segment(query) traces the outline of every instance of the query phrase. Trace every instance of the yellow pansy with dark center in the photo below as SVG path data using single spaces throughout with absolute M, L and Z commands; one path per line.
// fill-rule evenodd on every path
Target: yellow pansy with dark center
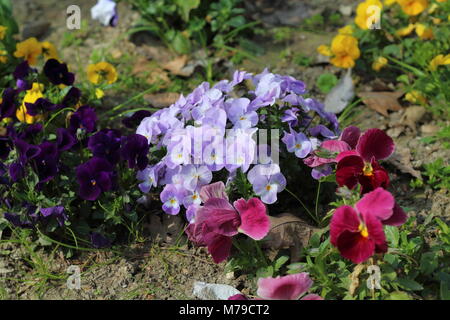
M 27 61 L 29 65 L 36 65 L 37 61 L 37 57 L 42 54 L 42 46 L 41 44 L 36 38 L 32 37 L 16 44 L 16 50 L 13 55 L 17 58 L 23 58 Z
M 96 64 L 92 64 L 88 66 L 87 71 L 88 80 L 94 84 L 98 84 L 103 81 L 105 81 L 109 84 L 111 84 L 117 81 L 117 72 L 115 68 L 110 64 L 106 62 L 100 62 Z
M 370 163 L 366 163 L 364 166 L 363 171 L 364 176 L 372 176 L 373 174 L 373 168 L 371 164 Z

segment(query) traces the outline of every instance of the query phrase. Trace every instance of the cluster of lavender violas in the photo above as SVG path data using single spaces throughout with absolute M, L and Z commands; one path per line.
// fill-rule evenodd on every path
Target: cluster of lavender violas
M 243 71 L 236 71 L 232 81 L 224 80 L 212 87 L 207 83 L 202 84 L 186 97 L 182 96 L 176 103 L 143 119 L 136 132 L 146 137 L 152 148 L 167 151 L 161 159 L 138 173 L 138 177 L 142 182 L 139 186 L 142 192 L 147 193 L 153 187 L 162 186 L 161 199 L 165 213 L 174 215 L 179 213 L 182 206 L 186 207 L 188 220 L 192 221 L 201 202 L 199 194 L 201 187 L 210 183 L 214 173 L 226 173 L 228 177 L 227 182 L 233 181 L 239 169 L 246 174 L 248 181 L 252 184 L 254 192 L 264 203 L 269 204 L 276 202 L 277 196 L 286 186 L 286 180 L 278 164 L 273 162 L 266 152 L 262 153 L 261 149 L 253 139 L 261 129 L 271 129 L 271 117 L 276 114 L 282 125 L 278 129 L 284 130 L 283 142 L 285 148 L 280 151 L 294 153 L 298 158 L 303 159 L 312 153 L 320 144 L 322 140 L 337 137 L 339 128 L 335 115 L 324 111 L 324 106 L 314 99 L 304 97 L 307 92 L 304 83 L 289 76 L 283 76 L 266 72 L 254 76 Z M 322 124 L 311 126 L 316 115 L 323 119 L 329 127 Z M 253 83 L 255 88 L 252 92 L 245 89 L 244 81 Z M 319 178 L 325 174 L 314 168 L 312 176 Z M 266 144 L 265 150 L 274 153 Z
M 33 203 L 12 198 L 11 193 L 13 189 L 19 192 L 27 192 L 25 186 L 31 183 L 30 174 L 37 176 L 37 183 L 32 187 L 50 199 L 64 199 L 60 195 L 62 188 L 73 188 L 82 200 L 93 201 L 99 198 L 102 193 L 117 190 L 118 168 L 144 169 L 147 165 L 149 147 L 146 138 L 138 134 L 122 135 L 119 130 L 111 129 L 96 130 L 98 120 L 95 110 L 87 105 L 82 105 L 83 98 L 80 90 L 74 86 L 75 76 L 68 71 L 67 65 L 52 58 L 45 63 L 42 75 L 35 69 L 30 67 L 26 61 L 19 64 L 13 74 L 16 84 L 14 88 L 8 88 L 3 91 L 0 107 L 0 120 L 2 124 L 0 135 L 0 182 L 3 196 L 1 202 L 4 212 L 4 217 L 16 226 L 27 227 L 55 218 L 61 227 L 68 218 L 67 209 L 70 203 L 59 203 L 51 207 L 46 207 L 41 203 Z M 141 119 L 136 117 L 150 115 L 144 112 L 127 119 L 124 124 L 134 128 Z M 93 234 L 93 242 L 105 244 L 99 235 Z M 68 176 L 68 181 L 59 186 L 61 176 Z M 37 92 L 32 91 L 37 87 L 42 88 Z
M 290 152 L 312 170 L 311 175 L 316 179 L 332 174 L 336 165 L 336 182 L 341 187 L 345 186 L 350 189 L 360 188 L 362 197 L 355 207 L 345 206 L 336 209 L 331 222 L 331 243 L 338 248 L 342 255 L 356 263 L 364 262 L 375 253 L 385 253 L 387 248 L 383 225 L 401 226 L 406 220 L 406 215 L 389 192 L 385 190 L 389 185 L 389 174 L 378 162 L 393 154 L 394 146 L 392 139 L 379 129 L 371 129 L 362 134 L 357 127 L 350 126 L 340 133 L 335 115 L 325 112 L 322 105 L 314 99 L 305 98 L 306 90 L 304 83 L 288 76 L 282 76 L 265 71 L 261 74 L 253 76 L 245 72 L 236 71 L 232 81 L 223 80 L 211 88 L 206 82 L 186 97 L 182 96 L 175 104 L 143 119 L 137 130 L 138 134 L 145 136 L 154 150 L 163 149 L 164 155 L 161 159 L 138 173 L 138 178 L 143 182 L 138 186 L 146 194 L 152 187 L 163 186 L 160 197 L 163 204 L 162 209 L 169 214 L 178 214 L 183 205 L 190 223 L 186 231 L 190 239 L 196 244 L 207 247 L 215 262 L 221 262 L 229 256 L 232 244 L 232 237 L 241 232 L 258 241 L 267 235 L 270 225 L 265 204 L 271 204 L 277 201 L 277 194 L 286 187 L 286 180 L 279 165 L 272 162 L 272 157 L 264 157 L 255 163 L 255 156 L 259 154 L 259 147 L 251 138 L 257 131 L 271 126 L 271 114 L 278 115 L 284 130 L 282 152 Z M 252 185 L 256 197 L 248 200 L 241 199 L 230 204 L 223 181 L 212 183 L 213 173 L 224 171 L 228 174 L 227 183 L 234 180 L 237 170 L 241 170 Z M 241 85 L 245 80 L 250 81 L 255 89 L 251 92 Z M 317 115 L 327 122 L 328 126 L 312 121 Z M 200 144 L 196 139 L 200 135 Z

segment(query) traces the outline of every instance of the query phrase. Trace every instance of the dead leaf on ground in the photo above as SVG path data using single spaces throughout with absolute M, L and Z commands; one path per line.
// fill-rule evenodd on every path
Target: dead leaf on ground
M 411 106 L 407 108 L 406 108 L 404 113 L 400 120 L 400 124 L 405 125 L 409 127 L 413 130 L 414 133 L 416 133 L 416 127 L 417 123 L 421 120 L 426 113 L 426 109 L 424 107 L 418 106 Z
M 179 93 L 168 92 L 166 93 L 162 93 L 150 94 L 144 95 L 144 100 L 145 100 L 153 106 L 157 108 L 162 108 L 167 107 L 171 105 L 177 101 L 180 97 Z
M 319 229 L 310 225 L 306 222 L 298 217 L 290 213 L 284 213 L 278 216 L 270 216 L 271 228 L 263 244 L 265 248 L 277 251 L 283 249 L 291 249 L 291 261 L 293 262 L 298 261 L 301 247 L 306 247 L 313 233 Z
M 195 65 L 187 65 L 188 61 L 188 56 L 186 55 L 182 55 L 167 63 L 162 65 L 163 69 L 164 69 L 168 70 L 171 74 L 179 76 L 187 77 L 191 76 L 194 71 L 195 67 Z
M 397 145 L 394 154 L 388 159 L 386 161 L 395 167 L 402 172 L 405 173 L 409 174 L 416 178 L 421 180 L 422 178 L 420 171 L 414 169 L 411 162 L 411 154 L 409 149 L 400 145 Z
M 143 73 L 152 71 L 153 68 L 154 70 L 154 65 L 151 65 L 147 58 L 143 57 L 141 57 L 137 59 L 133 67 L 132 74 L 135 75 Z
M 381 92 L 361 92 L 358 94 L 361 98 L 364 103 L 370 108 L 387 117 L 388 115 L 388 110 L 394 111 L 398 111 L 402 109 L 402 107 L 399 103 L 398 100 L 404 93 L 399 91 L 395 92 L 391 92 L 383 91 Z
M 160 64 L 161 65 L 166 64 L 173 60 L 173 59 L 177 57 L 169 50 L 166 47 L 162 46 L 157 46 L 142 45 L 142 46 L 137 46 L 136 51 L 138 55 L 149 60 L 153 60 Z

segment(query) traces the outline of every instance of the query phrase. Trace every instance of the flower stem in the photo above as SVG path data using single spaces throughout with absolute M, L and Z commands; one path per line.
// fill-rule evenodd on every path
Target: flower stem
M 285 190 L 295 198 L 302 206 L 306 211 L 311 218 L 317 223 L 318 223 L 317 219 L 316 218 L 306 206 L 301 200 L 299 197 L 298 197 L 292 192 L 289 189 L 285 188 Z

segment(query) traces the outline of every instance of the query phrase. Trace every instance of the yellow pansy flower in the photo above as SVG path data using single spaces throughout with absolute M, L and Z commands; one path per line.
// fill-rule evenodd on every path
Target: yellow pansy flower
M 415 30 L 416 26 L 415 24 L 409 24 L 407 27 L 397 30 L 396 35 L 400 36 L 402 37 L 407 36 L 413 32 Z
M 354 67 L 356 61 L 360 56 L 360 51 L 358 47 L 358 41 L 355 37 L 348 35 L 344 35 L 338 34 L 333 40 L 331 46 L 331 50 L 334 57 L 329 61 L 334 65 L 338 67 L 345 68 L 350 68 Z
M 96 64 L 90 64 L 87 69 L 87 72 L 88 80 L 94 84 L 97 84 L 104 80 L 106 80 L 108 84 L 110 84 L 114 83 L 117 79 L 117 73 L 115 67 L 110 64 L 106 62 L 100 62 Z
M 382 3 L 378 0 L 367 0 L 364 2 L 360 3 L 357 7 L 356 11 L 355 24 L 360 28 L 364 30 L 365 30 L 369 29 L 370 23 L 371 23 L 375 22 L 371 20 L 372 17 L 376 12 L 370 8 L 373 6 L 376 6 L 380 8 L 380 12 L 383 6 Z
M 42 49 L 42 53 L 46 60 L 50 59 L 54 59 L 59 60 L 58 54 L 56 49 L 54 45 L 51 43 L 47 41 L 43 42 L 41 42 Z
M 398 1 L 396 0 L 384 0 L 384 5 L 388 6 L 392 6 L 391 5 L 396 3 Z
M 35 103 L 39 98 L 43 98 L 44 96 L 42 92 L 44 88 L 42 84 L 34 82 L 30 90 L 27 90 L 23 100 L 22 104 L 16 112 L 16 116 L 18 120 L 25 123 L 30 124 L 43 120 L 44 116 L 40 115 L 32 116 L 27 113 L 26 103 Z
M 438 67 L 438 66 L 445 65 L 449 65 L 450 63 L 450 54 L 448 54 L 445 56 L 442 54 L 441 54 L 437 56 L 430 61 L 429 68 L 432 71 L 436 71 Z
M 404 13 L 411 16 L 415 16 L 419 14 L 425 10 L 428 6 L 429 5 L 428 0 L 397 0 L 397 1 L 401 7 Z
M 439 18 L 432 18 L 432 20 L 433 24 L 438 25 L 443 21 Z
M 385 58 L 380 56 L 374 61 L 372 65 L 372 69 L 376 71 L 380 71 L 382 68 L 388 64 L 388 60 Z
M 353 31 L 353 27 L 351 25 L 347 25 L 343 27 L 339 29 L 338 28 L 338 33 L 341 34 L 343 34 L 352 35 L 354 30 Z
M 0 63 L 6 63 L 8 60 L 7 53 L 8 52 L 4 50 L 0 50 Z
M 332 56 L 332 53 L 330 47 L 326 45 L 321 45 L 317 48 L 317 52 L 322 55 L 327 56 Z
M 434 38 L 433 30 L 429 27 L 423 24 L 417 24 L 415 30 L 417 35 L 423 40 L 429 40 Z
M 0 25 L 0 40 L 3 40 L 5 38 L 6 34 L 7 27 Z
M 414 104 L 426 104 L 427 101 L 423 94 L 420 91 L 416 90 L 412 90 L 412 91 L 407 93 L 404 98 L 405 100 Z
M 16 51 L 14 52 L 14 56 L 18 58 L 22 57 L 26 60 L 28 61 L 29 65 L 36 65 L 37 61 L 37 57 L 42 53 L 42 47 L 40 43 L 38 42 L 36 38 L 33 37 L 16 44 Z

